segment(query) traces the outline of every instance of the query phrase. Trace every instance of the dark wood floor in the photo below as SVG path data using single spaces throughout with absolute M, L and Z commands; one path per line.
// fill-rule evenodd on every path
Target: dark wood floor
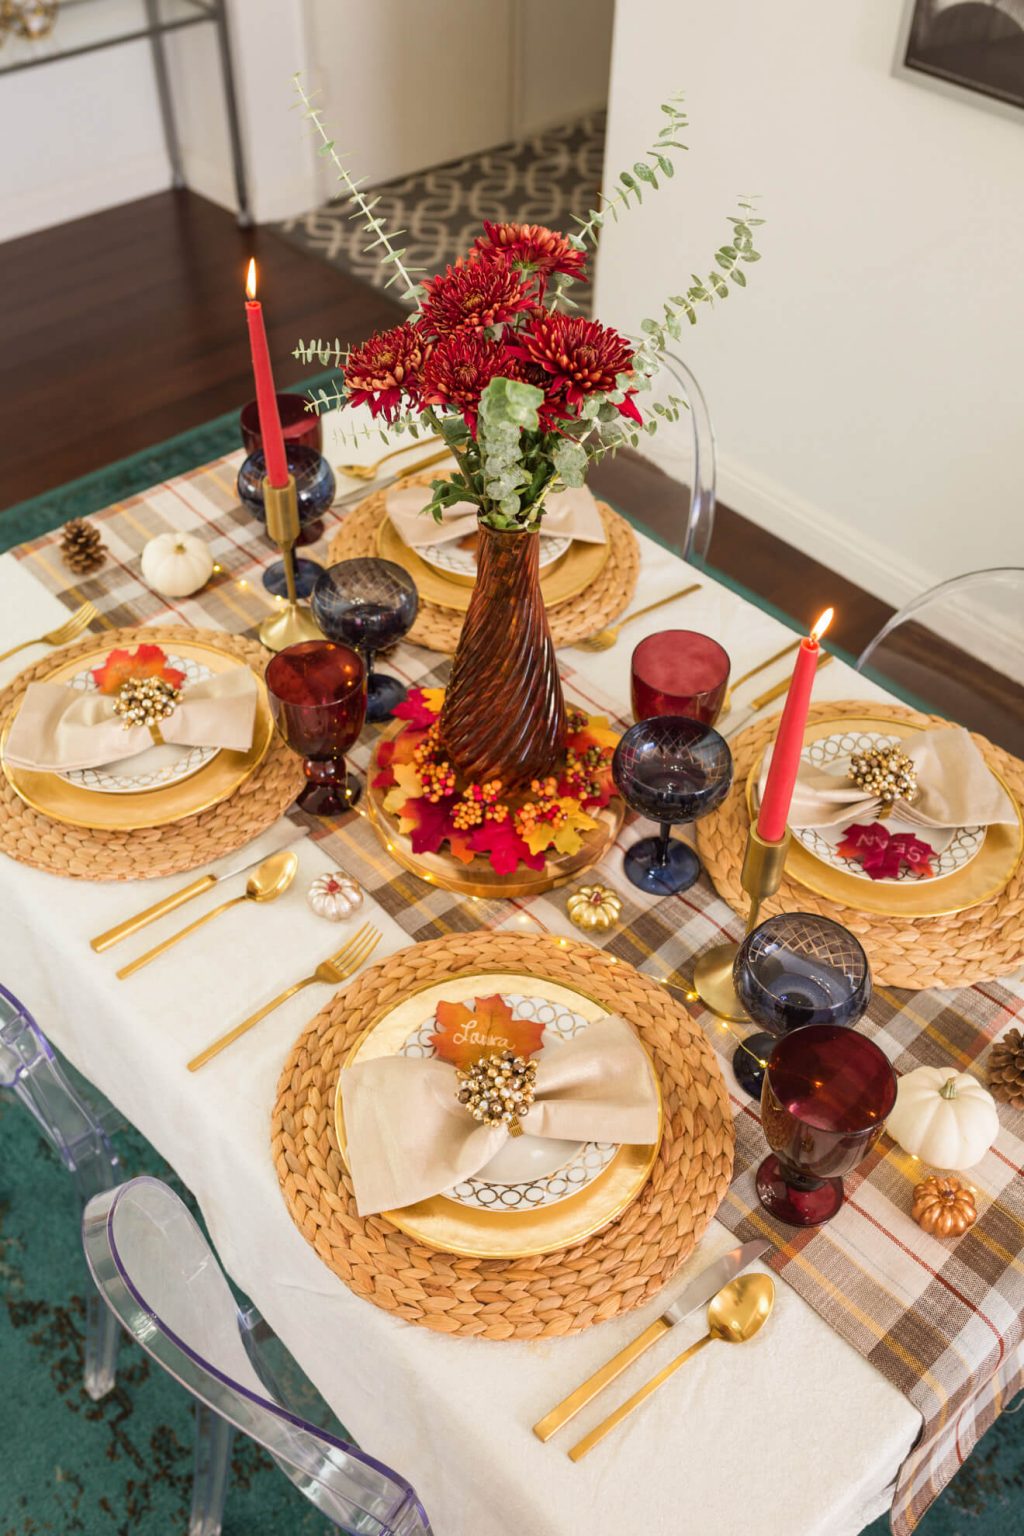
M 167 192 L 0 245 L 4 345 L 0 349 L 0 412 L 6 445 L 1 503 L 7 507 L 200 424 L 243 403 L 252 393 L 243 305 L 244 270 L 250 254 L 257 257 L 277 382 L 283 387 L 299 382 L 311 370 L 290 355 L 298 337 L 324 336 L 350 343 L 394 321 L 402 312 L 389 298 L 284 241 L 271 229 L 240 231 L 229 214 L 190 192 Z M 876 599 L 721 505 L 710 554 L 711 562 L 802 623 L 812 617 L 808 607 L 833 602 L 837 610 L 834 641 L 857 653 L 890 611 Z

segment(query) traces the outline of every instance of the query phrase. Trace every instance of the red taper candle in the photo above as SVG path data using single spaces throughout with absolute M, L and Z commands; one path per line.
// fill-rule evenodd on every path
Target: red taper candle
M 245 307 L 248 327 L 262 442 L 267 474 L 272 487 L 282 488 L 287 485 L 289 474 L 261 303 L 256 300 L 256 260 L 250 259 L 246 285 L 247 301 Z
M 757 822 L 757 832 L 764 841 L 777 842 L 784 837 L 791 803 L 798 774 L 811 695 L 820 653 L 819 640 L 833 618 L 833 609 L 829 608 L 820 617 L 809 635 L 801 641 L 790 685 L 773 749 Z

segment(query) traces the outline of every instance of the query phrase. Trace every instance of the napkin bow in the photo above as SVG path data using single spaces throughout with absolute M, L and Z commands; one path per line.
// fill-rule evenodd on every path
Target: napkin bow
M 468 502 L 459 502 L 445 508 L 440 523 L 422 513 L 430 495 L 423 486 L 411 485 L 388 492 L 386 502 L 388 515 L 397 533 L 409 548 L 424 548 L 470 535 L 477 531 L 477 506 Z M 602 544 L 606 542 L 606 533 L 595 499 L 585 486 L 551 494 L 545 499 L 542 532 L 549 535 L 569 537 L 584 542 Z
M 358 1063 L 342 1071 L 341 1087 L 348 1160 L 360 1216 L 398 1209 L 444 1191 L 479 1172 L 504 1144 L 509 1131 L 477 1122 L 457 1098 L 459 1083 L 454 1067 L 440 1060 L 389 1056 Z M 659 1096 L 647 1055 L 628 1024 L 619 1015 L 607 1015 L 570 1040 L 545 1048 L 538 1057 L 535 1098 L 523 1127 L 528 1134 L 575 1141 L 593 1140 L 646 1145 L 658 1139 Z
M 916 769 L 918 789 L 912 801 L 897 799 L 893 809 L 903 820 L 926 827 L 938 828 L 1015 822 L 1016 814 L 1010 799 L 988 767 L 968 732 L 960 726 L 928 730 L 900 743 Z M 789 824 L 796 828 L 837 826 L 876 818 L 878 799 L 849 781 L 850 755 L 823 769 L 802 762 L 789 814 Z M 759 781 L 759 793 L 763 793 L 771 752 L 765 754 Z
M 69 771 L 121 761 L 153 747 L 155 738 L 147 725 L 135 725 L 126 729 L 114 709 L 114 695 L 83 691 L 55 682 L 30 683 L 9 735 L 3 756 L 13 765 L 37 771 Z M 256 680 L 246 667 L 237 667 L 190 685 L 172 713 L 159 721 L 160 735 L 165 743 L 247 750 L 252 742 L 257 694 Z

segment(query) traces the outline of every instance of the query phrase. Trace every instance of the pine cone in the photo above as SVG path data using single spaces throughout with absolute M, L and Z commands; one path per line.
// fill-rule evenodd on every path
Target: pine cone
M 1020 1029 L 1010 1028 L 1004 1037 L 992 1046 L 988 1062 L 988 1078 L 990 1091 L 995 1099 L 1011 1104 L 1015 1108 L 1024 1109 L 1024 1035 Z
M 88 574 L 100 567 L 106 559 L 106 549 L 98 530 L 86 520 L 73 519 L 64 526 L 60 547 L 62 560 L 75 574 L 82 575 Z

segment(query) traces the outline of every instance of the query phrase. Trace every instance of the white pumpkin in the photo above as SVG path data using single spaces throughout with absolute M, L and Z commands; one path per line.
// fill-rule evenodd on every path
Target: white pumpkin
M 993 1143 L 999 1130 L 998 1114 L 991 1094 L 971 1075 L 946 1068 L 923 1066 L 899 1077 L 895 1106 L 886 1123 L 886 1130 L 903 1150 L 936 1169 L 958 1171 L 972 1167 L 980 1161 Z
M 307 893 L 308 904 L 317 915 L 335 922 L 345 920 L 363 901 L 363 893 L 359 883 L 338 869 L 315 879 Z
M 213 569 L 214 561 L 207 544 L 200 538 L 185 532 L 176 533 L 171 532 L 154 536 L 144 546 L 141 557 L 141 570 L 146 583 L 159 594 L 170 597 L 184 597 L 195 593 L 206 583 Z

